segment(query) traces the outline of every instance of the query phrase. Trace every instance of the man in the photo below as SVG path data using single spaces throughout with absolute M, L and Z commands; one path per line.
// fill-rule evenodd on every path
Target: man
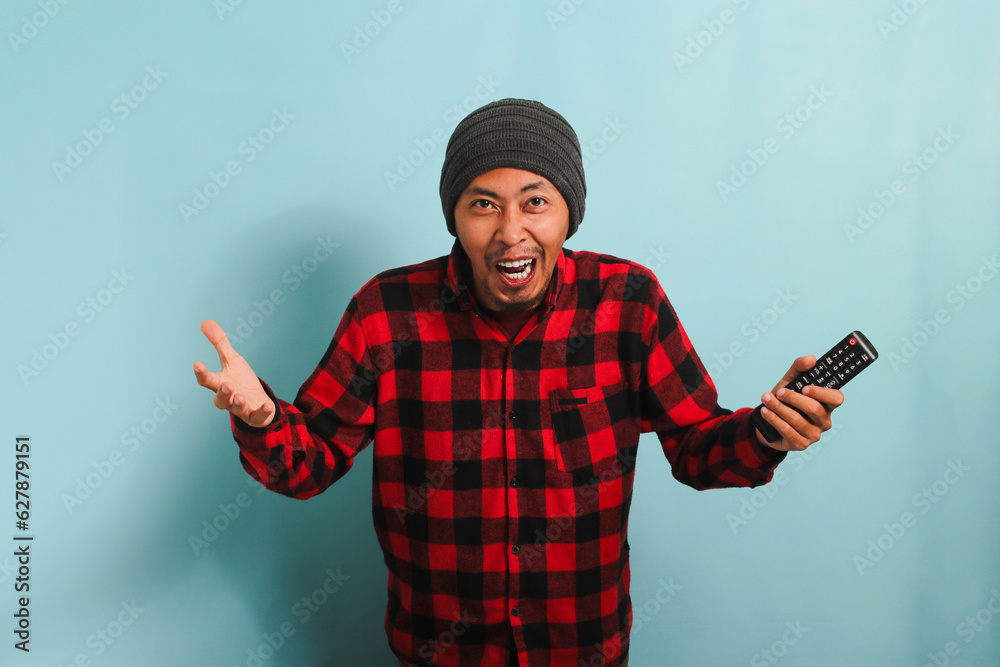
M 811 386 L 801 394 L 781 389 L 793 376 L 816 363 L 813 357 L 798 358 L 774 391 L 764 394 L 762 415 L 783 437 L 769 445 L 750 424 L 751 409 L 731 412 L 718 406 L 716 390 L 651 271 L 632 262 L 562 247 L 583 219 L 586 190 L 579 141 L 564 117 L 536 101 L 504 99 L 477 109 L 457 126 L 448 144 L 439 187 L 448 230 L 457 237 L 450 255 L 377 275 L 353 297 L 324 357 L 290 404 L 278 399 L 229 344 L 220 326 L 207 319 L 201 329 L 218 351 L 222 368 L 217 374 L 196 362 L 197 382 L 215 392 L 215 405 L 229 411 L 243 467 L 271 490 L 304 499 L 322 491 L 351 468 L 355 455 L 374 440 L 373 517 L 389 571 L 386 633 L 400 665 L 626 665 L 631 617 L 627 531 L 637 445 L 641 432 L 656 432 L 677 479 L 698 489 L 766 484 L 787 450 L 803 450 L 831 426 L 831 411 L 844 400 L 839 391 Z

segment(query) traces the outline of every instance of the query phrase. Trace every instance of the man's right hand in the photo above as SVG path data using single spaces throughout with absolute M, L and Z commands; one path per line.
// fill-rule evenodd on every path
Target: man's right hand
M 201 330 L 216 349 L 221 363 L 221 372 L 210 372 L 202 362 L 195 362 L 194 371 L 199 384 L 215 392 L 214 404 L 219 408 L 228 411 L 249 425 L 255 427 L 267 426 L 273 419 L 277 409 L 264 390 L 258 378 L 244 358 L 234 350 L 220 325 L 209 318 L 201 323 Z

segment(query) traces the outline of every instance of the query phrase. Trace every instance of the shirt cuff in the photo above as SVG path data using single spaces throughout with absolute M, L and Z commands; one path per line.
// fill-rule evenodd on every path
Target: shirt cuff
M 787 455 L 787 451 L 778 450 L 761 443 L 757 435 L 757 431 L 750 416 L 754 413 L 750 412 L 747 416 L 748 439 L 751 445 L 751 451 L 766 465 L 775 466 L 783 460 Z M 759 405 L 754 412 L 760 410 Z

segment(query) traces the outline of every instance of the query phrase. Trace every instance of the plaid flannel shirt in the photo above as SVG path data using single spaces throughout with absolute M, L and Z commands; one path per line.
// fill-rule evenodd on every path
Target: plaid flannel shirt
M 328 349 L 291 404 L 273 397 L 279 413 L 270 425 L 256 430 L 235 417 L 232 424 L 244 469 L 270 489 L 302 500 L 321 492 L 350 470 L 355 457 L 374 440 L 372 500 L 376 533 L 389 570 L 385 627 L 393 653 L 406 662 L 452 666 L 507 664 L 506 641 L 512 632 L 520 665 L 617 665 L 627 652 L 632 618 L 627 533 L 637 445 L 642 432 L 656 432 L 676 479 L 697 489 L 766 484 L 784 454 L 759 445 L 749 424 L 750 408 L 732 412 L 718 406 L 716 390 L 651 271 L 635 263 L 596 253 L 562 250 L 543 304 L 512 341 L 477 305 L 461 275 L 464 252 L 457 241 L 450 255 L 378 274 L 352 298 Z

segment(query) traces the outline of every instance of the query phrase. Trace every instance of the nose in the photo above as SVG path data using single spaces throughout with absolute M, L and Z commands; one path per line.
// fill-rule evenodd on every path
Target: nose
M 523 212 L 516 208 L 508 208 L 499 217 L 497 230 L 495 236 L 498 240 L 510 247 L 514 247 L 527 239 L 528 233 L 526 226 L 526 217 Z

